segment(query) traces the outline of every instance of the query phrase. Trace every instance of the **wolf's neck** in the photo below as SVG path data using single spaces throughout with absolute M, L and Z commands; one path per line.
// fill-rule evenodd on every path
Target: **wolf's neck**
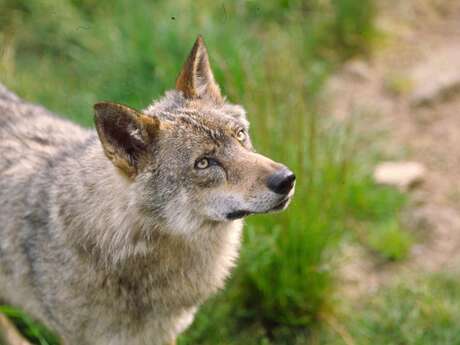
M 80 156 L 65 161 L 58 168 L 57 174 L 56 189 L 60 193 L 55 195 L 57 208 L 53 215 L 54 220 L 66 236 L 70 236 L 71 242 L 80 247 L 89 255 L 97 255 L 102 260 L 118 261 L 129 254 L 133 249 L 140 234 L 135 231 L 148 225 L 143 223 L 136 206 L 132 201 L 132 190 L 130 181 L 119 172 L 104 155 L 98 142 L 94 141 Z
M 177 256 L 184 252 L 198 254 L 202 253 L 208 257 L 224 255 L 231 261 L 239 249 L 239 238 L 242 225 L 241 221 L 217 224 L 195 224 L 196 229 L 189 229 L 193 234 L 185 234 L 183 229 L 167 229 L 151 215 L 145 213 L 137 202 L 142 191 L 119 171 L 105 156 L 98 142 L 94 142 L 78 160 L 67 162 L 63 167 L 63 171 L 59 174 L 58 189 L 66 192 L 58 195 L 57 206 L 53 216 L 66 235 L 71 237 L 71 242 L 83 249 L 83 253 L 97 259 L 102 265 L 118 267 L 139 258 L 143 260 L 152 254 L 158 261 L 176 251 Z

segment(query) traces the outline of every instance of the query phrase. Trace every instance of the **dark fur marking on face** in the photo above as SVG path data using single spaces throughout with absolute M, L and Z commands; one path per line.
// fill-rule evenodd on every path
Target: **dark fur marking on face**
M 252 213 L 250 211 L 242 210 L 238 210 L 240 211 L 235 211 L 230 213 L 226 215 L 226 218 L 229 220 L 234 220 L 242 218 Z

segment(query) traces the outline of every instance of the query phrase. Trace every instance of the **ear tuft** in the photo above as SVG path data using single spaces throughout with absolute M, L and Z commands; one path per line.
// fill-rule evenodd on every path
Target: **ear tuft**
M 145 115 L 134 109 L 124 105 L 108 102 L 101 102 L 94 104 L 96 129 L 105 153 L 115 166 L 124 171 L 127 175 L 131 177 L 137 173 L 140 167 L 142 156 L 147 153 L 148 147 L 155 139 L 159 130 L 160 123 L 157 117 L 149 116 Z
M 223 104 L 223 99 L 218 85 L 215 81 L 211 67 L 205 43 L 201 35 L 199 35 L 196 40 L 194 45 L 176 81 L 176 88 L 178 91 L 182 91 L 185 97 L 191 99 L 208 99 L 218 104 Z

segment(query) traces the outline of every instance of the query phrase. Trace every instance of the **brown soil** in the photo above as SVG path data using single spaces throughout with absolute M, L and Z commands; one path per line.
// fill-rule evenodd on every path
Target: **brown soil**
M 460 61 L 455 61 L 452 52 L 460 52 L 460 1 L 432 0 L 382 1 L 378 26 L 383 36 L 370 59 L 350 61 L 331 81 L 328 90 L 328 99 L 335 100 L 328 111 L 340 119 L 346 118 L 353 114 L 359 114 L 358 128 L 375 133 L 386 133 L 373 140 L 387 155 L 396 159 L 416 161 L 425 165 L 427 173 L 424 183 L 409 193 L 411 201 L 408 212 L 404 216 L 411 230 L 419 234 L 420 242 L 415 245 L 408 259 L 401 263 L 381 265 L 362 248 L 351 247 L 344 251 L 348 260 L 343 269 L 344 280 L 354 293 L 370 291 L 402 274 L 412 272 L 449 270 L 460 271 L 460 239 L 460 90 L 453 89 L 437 98 L 427 105 L 414 105 L 412 99 L 417 90 L 442 77 L 442 73 L 450 73 L 444 67 L 458 66 L 460 71 Z M 417 79 L 421 73 L 426 79 Z

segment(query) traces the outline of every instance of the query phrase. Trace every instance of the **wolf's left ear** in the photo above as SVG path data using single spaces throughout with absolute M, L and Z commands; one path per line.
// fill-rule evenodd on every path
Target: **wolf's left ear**
M 95 113 L 95 123 L 97 132 L 105 154 L 111 160 L 114 165 L 122 170 L 128 177 L 133 177 L 138 172 L 144 158 L 148 152 L 149 145 L 157 138 L 160 126 L 160 122 L 158 118 L 153 116 L 148 116 L 136 110 L 124 105 L 108 102 L 102 102 L 94 105 Z
M 218 85 L 215 81 L 210 64 L 206 47 L 202 37 L 198 36 L 189 56 L 184 65 L 176 81 L 176 88 L 178 91 L 182 91 L 185 97 L 191 99 L 195 98 L 202 99 L 208 99 L 218 104 L 223 104 L 223 99 Z

